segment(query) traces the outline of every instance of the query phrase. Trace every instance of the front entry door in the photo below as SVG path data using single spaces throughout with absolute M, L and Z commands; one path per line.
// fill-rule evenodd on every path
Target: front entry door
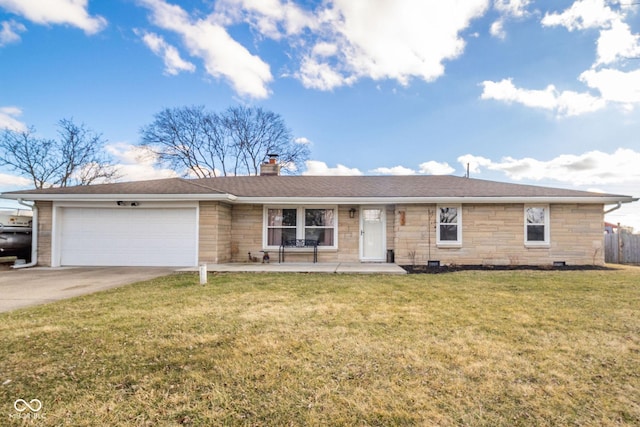
M 364 207 L 361 209 L 360 222 L 360 257 L 362 261 L 375 261 L 379 262 L 385 260 L 386 244 L 386 220 L 385 209 L 381 207 Z

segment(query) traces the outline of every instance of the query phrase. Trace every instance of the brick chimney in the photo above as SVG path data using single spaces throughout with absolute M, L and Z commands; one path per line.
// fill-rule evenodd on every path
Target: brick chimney
M 277 162 L 278 154 L 267 154 L 269 158 L 267 162 L 260 164 L 260 176 L 277 176 L 280 174 L 280 170 L 281 166 Z

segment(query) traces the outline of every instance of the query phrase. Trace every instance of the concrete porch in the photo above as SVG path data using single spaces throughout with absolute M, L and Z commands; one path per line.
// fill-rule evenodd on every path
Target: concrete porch
M 339 262 L 333 263 L 279 263 L 239 263 L 217 264 L 207 264 L 207 270 L 210 272 L 254 272 L 267 273 L 271 272 L 278 273 L 288 272 L 293 273 L 326 273 L 359 274 L 406 274 L 406 271 L 396 264 L 386 263 L 343 263 Z M 198 271 L 198 268 L 189 268 L 180 271 Z

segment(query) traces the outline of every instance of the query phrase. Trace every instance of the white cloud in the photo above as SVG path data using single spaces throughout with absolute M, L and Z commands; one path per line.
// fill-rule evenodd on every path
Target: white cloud
M 177 177 L 178 175 L 174 170 L 158 168 L 157 157 L 152 151 L 146 148 L 133 145 L 122 142 L 120 143 L 114 143 L 106 145 L 105 150 L 113 157 L 115 165 L 122 177 L 121 181 L 133 181 Z
M 614 69 L 603 69 L 601 70 L 588 70 L 581 74 L 580 80 L 584 82 L 590 87 L 598 90 L 601 94 L 602 98 L 608 101 L 625 104 L 628 108 L 632 108 L 634 104 L 640 103 L 640 68 L 634 71 L 626 72 Z
M 192 19 L 185 10 L 178 6 L 171 5 L 162 0 L 139 0 L 142 4 L 151 10 L 151 18 L 155 25 L 163 29 L 175 32 L 180 36 L 190 55 L 201 58 L 204 62 L 207 73 L 216 78 L 221 77 L 228 81 L 239 95 L 255 98 L 266 98 L 269 94 L 268 85 L 273 79 L 269 65 L 257 56 L 252 54 L 243 46 L 232 38 L 223 26 L 215 21 L 215 17 L 199 18 Z
M 481 17 L 489 6 L 489 0 L 469 0 L 455 5 L 445 2 L 425 2 L 421 0 L 338 0 L 320 3 L 313 11 L 305 10 L 288 0 L 223 0 L 216 7 L 220 22 L 248 22 L 260 35 L 278 40 L 286 36 L 288 41 L 300 59 L 299 69 L 289 74 L 300 80 L 305 87 L 326 90 L 352 84 L 360 78 L 370 78 L 374 80 L 393 79 L 406 86 L 413 77 L 432 82 L 444 73 L 443 61 L 455 59 L 462 54 L 466 44 L 459 33 L 469 26 L 473 19 Z
M 391 168 L 386 167 L 382 167 L 371 170 L 371 172 L 375 174 L 388 175 L 415 175 L 417 172 L 412 169 L 408 168 L 399 165 Z
M 524 17 L 527 13 L 527 8 L 531 2 L 531 0 L 494 0 L 494 8 L 502 14 L 519 18 Z
M 620 60 L 640 56 L 640 36 L 632 33 L 629 25 L 619 20 L 614 21 L 609 29 L 605 29 L 600 32 L 600 36 L 597 42 L 597 60 L 595 65 L 610 64 Z
M 568 29 L 569 31 L 608 27 L 612 21 L 619 19 L 619 14 L 615 12 L 607 5 L 605 0 L 578 0 L 573 3 L 572 6 L 561 13 L 546 13 L 541 22 L 543 26 L 562 26 Z
M 181 58 L 177 49 L 169 44 L 159 35 L 145 32 L 142 36 L 142 39 L 147 46 L 157 55 L 163 58 L 166 74 L 175 75 L 182 71 L 192 72 L 195 71 L 195 65 Z
M 512 79 L 504 79 L 498 82 L 488 81 L 483 81 L 483 92 L 481 95 L 481 99 L 487 100 L 491 99 L 511 103 L 518 103 L 528 107 L 543 109 L 554 112 L 559 116 L 574 116 L 603 109 L 606 105 L 605 99 L 595 97 L 587 93 L 579 93 L 572 91 L 566 91 L 560 92 L 552 85 L 547 86 L 544 90 L 535 90 L 518 88 L 513 84 Z
M 501 19 L 496 21 L 491 25 L 490 30 L 490 34 L 495 37 L 502 39 L 506 39 L 506 33 L 504 29 L 504 21 Z
M 304 87 L 313 89 L 326 90 L 333 90 L 334 88 L 353 84 L 357 80 L 353 77 L 347 77 L 336 71 L 328 63 L 318 62 L 314 57 L 306 57 L 302 59 L 300 70 L 293 75 L 302 82 Z
M 313 46 L 312 55 L 318 57 L 330 57 L 336 55 L 338 52 L 338 46 L 332 43 L 323 42 L 319 42 Z
M 6 107 L 0 107 L 0 129 L 5 129 L 15 131 L 22 132 L 27 130 L 27 126 L 22 122 L 17 119 L 22 113 L 21 109 L 16 107 L 8 106 Z
M 465 44 L 459 33 L 468 27 L 472 19 L 482 16 L 488 6 L 488 0 L 471 0 L 452 6 L 445 2 L 425 2 L 421 0 L 379 0 L 373 1 L 335 0 L 323 13 L 321 18 L 325 37 L 321 42 L 338 46 L 334 64 L 323 62 L 337 72 L 356 79 L 366 77 L 374 80 L 393 79 L 406 86 L 412 77 L 432 81 L 444 74 L 444 61 L 456 58 L 462 54 Z
M 88 0 L 0 0 L 0 7 L 19 15 L 35 23 L 44 25 L 53 24 L 64 24 L 73 26 L 81 29 L 88 34 L 94 34 L 101 31 L 106 27 L 107 23 L 106 19 L 100 16 L 91 16 L 88 11 Z
M 29 179 L 19 176 L 2 173 L 0 173 L 0 189 L 4 189 L 4 191 L 10 191 L 13 189 L 18 189 L 28 187 L 34 185 Z
M 470 173 L 478 174 L 481 173 L 481 168 L 490 166 L 493 162 L 491 160 L 480 156 L 476 156 L 471 154 L 461 156 L 457 158 L 458 162 L 464 167 L 465 171 L 468 169 Z
M 5 21 L 0 23 L 0 47 L 8 44 L 17 42 L 21 40 L 19 33 L 26 31 L 26 27 L 22 24 L 12 20 L 10 21 Z
M 632 57 L 638 56 L 640 52 L 640 36 L 632 32 L 630 25 L 625 22 L 629 15 L 633 16 L 634 12 L 629 3 L 626 8 L 622 2 L 619 10 L 612 10 L 605 0 L 578 0 L 570 8 L 559 14 L 547 14 L 541 21 L 543 26 L 563 26 L 570 31 L 596 29 L 600 32 L 597 42 L 597 59 L 593 66 L 609 64 Z
M 299 137 L 294 140 L 295 143 L 305 145 L 312 145 L 312 141 L 305 137 Z
M 227 22 L 237 22 L 241 21 L 248 22 L 261 34 L 267 37 L 278 40 L 287 35 L 293 35 L 302 32 L 304 28 L 316 26 L 317 21 L 313 14 L 304 10 L 291 1 L 269 0 L 221 0 L 216 3 L 216 10 Z
M 593 96 L 586 92 L 582 93 L 571 91 L 563 91 L 557 95 L 557 105 L 556 110 L 560 116 L 575 116 L 600 110 L 606 107 L 606 99 Z
M 518 103 L 528 107 L 549 110 L 560 116 L 575 116 L 604 109 L 608 105 L 616 105 L 631 111 L 640 101 L 640 69 L 625 71 L 616 68 L 614 64 L 623 62 L 629 58 L 640 56 L 640 35 L 633 33 L 630 25 L 625 22 L 635 11 L 631 8 L 622 6 L 614 11 L 609 5 L 615 3 L 604 0 L 576 0 L 570 7 L 559 13 L 546 13 L 540 24 L 544 26 L 561 26 L 571 31 L 598 30 L 599 34 L 596 44 L 596 59 L 592 67 L 579 75 L 578 80 L 586 85 L 589 89 L 599 91 L 599 96 L 587 92 L 561 91 L 551 84 L 541 91 L 515 87 L 511 79 L 504 79 L 498 82 L 490 81 L 483 82 L 482 99 L 491 99 L 511 103 Z M 496 27 L 495 32 L 499 32 L 500 28 Z M 608 68 L 601 67 L 609 64 Z
M 429 161 L 420 164 L 420 173 L 432 175 L 446 175 L 451 174 L 456 170 L 447 163 L 441 163 L 434 161 Z
M 399 165 L 392 167 L 381 167 L 371 170 L 370 172 L 375 174 L 390 175 L 414 175 L 420 173 L 420 174 L 437 175 L 447 175 L 452 173 L 456 170 L 445 162 L 428 161 L 420 164 L 419 167 L 419 171 Z
M 525 158 L 518 159 L 510 157 L 505 157 L 497 161 L 469 154 L 459 157 L 458 161 L 465 166 L 469 162 L 472 173 L 481 173 L 482 169 L 503 172 L 511 179 L 518 181 L 523 180 L 539 181 L 544 180 L 551 180 L 576 185 L 594 185 L 617 184 L 625 182 L 631 182 L 640 183 L 640 170 L 637 166 L 640 162 L 640 153 L 631 149 L 620 148 L 612 153 L 593 151 L 578 155 L 568 154 L 559 156 L 547 161 Z
M 491 99 L 509 102 L 516 102 L 527 106 L 552 110 L 557 106 L 555 87 L 549 86 L 543 90 L 529 90 L 516 88 L 511 79 L 502 79 L 500 82 L 486 81 L 482 82 L 483 88 L 482 99 Z
M 326 175 L 354 176 L 359 176 L 364 174 L 356 168 L 349 168 L 343 165 L 339 164 L 333 168 L 329 167 L 325 162 L 319 161 L 310 160 L 305 162 L 305 163 L 307 169 L 301 175 L 309 175 L 313 176 Z
M 529 0 L 494 0 L 493 8 L 501 14 L 500 18 L 493 23 L 490 28 L 490 35 L 503 39 L 506 38 L 506 32 L 504 29 L 504 23 L 510 19 L 522 19 L 528 15 L 527 8 L 531 1 Z

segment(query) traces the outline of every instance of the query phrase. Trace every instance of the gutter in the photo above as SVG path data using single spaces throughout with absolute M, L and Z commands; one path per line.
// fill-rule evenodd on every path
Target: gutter
M 31 193 L 1 193 L 0 198 L 19 200 L 26 197 L 30 200 L 35 201 L 39 200 L 44 201 L 63 201 L 68 202 L 72 201 L 91 202 L 98 202 L 124 200 L 147 201 L 167 202 L 172 201 L 202 201 L 200 200 L 213 201 L 234 202 L 238 197 L 229 193 L 221 194 L 189 193 L 177 194 L 142 194 L 126 193 L 118 194 L 114 193 L 104 194 L 61 194 L 43 193 L 39 194 Z
M 602 204 L 630 203 L 639 200 L 633 197 L 607 194 L 603 195 L 575 196 L 268 196 L 240 196 L 229 193 L 217 193 L 213 194 L 201 193 L 169 194 L 118 194 L 114 193 L 104 194 L 91 194 L 23 193 L 13 192 L 0 194 L 2 198 L 19 200 L 23 197 L 33 201 L 41 200 L 45 201 L 72 202 L 108 202 L 120 200 L 150 201 L 157 202 L 194 201 L 219 201 L 234 204 L 352 204 L 368 205 L 419 203 L 453 203 L 464 204 L 473 203 L 484 204 L 507 203 L 559 203 Z
M 30 207 L 33 213 L 32 222 L 32 241 L 31 245 L 32 249 L 31 254 L 31 262 L 27 264 L 12 265 L 12 268 L 17 269 L 32 267 L 37 266 L 38 230 L 38 209 L 35 203 L 32 205 L 25 203 L 21 198 L 17 199 L 18 203 L 24 206 Z
M 626 203 L 637 202 L 640 198 L 637 198 L 631 197 L 630 200 L 626 200 L 618 201 L 616 202 L 616 206 L 605 211 L 604 212 L 605 215 L 621 208 L 623 203 Z
M 505 203 L 530 204 L 540 203 L 551 204 L 567 203 L 588 204 L 601 204 L 628 203 L 638 200 L 625 196 L 608 195 L 604 196 L 591 196 L 587 197 L 581 196 L 535 196 L 531 197 L 521 196 L 491 196 L 487 197 L 465 196 L 421 197 L 269 197 L 239 196 L 233 202 L 240 204 L 306 204 L 310 205 L 333 204 L 343 205 L 348 204 L 371 205 L 402 204 L 444 204 L 448 203 L 465 204 L 501 204 Z

